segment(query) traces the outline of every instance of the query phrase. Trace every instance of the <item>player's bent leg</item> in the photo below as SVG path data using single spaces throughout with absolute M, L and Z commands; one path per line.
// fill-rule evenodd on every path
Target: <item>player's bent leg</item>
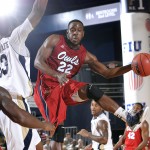
M 58 125 L 58 126 L 51 140 L 50 144 L 51 150 L 62 150 L 62 146 L 64 139 L 65 134 L 63 125 Z
M 103 109 L 112 113 L 116 116 L 121 119 L 125 122 L 131 127 L 139 123 L 140 114 L 139 116 L 138 112 L 136 115 L 133 115 L 131 114 L 121 107 L 114 101 L 109 97 L 105 95 L 103 95 L 98 101 L 103 108 Z
M 112 99 L 106 95 L 103 95 L 98 101 L 100 105 L 101 105 L 103 109 L 112 113 L 116 116 L 121 119 L 125 122 L 126 122 L 126 117 L 128 113 L 126 110 L 121 107 Z
M 87 85 L 86 93 L 88 98 L 90 99 L 94 99 L 96 101 L 100 103 L 100 101 L 99 101 L 102 97 L 104 94 L 105 93 L 96 86 L 91 84 L 92 85 Z
M 106 95 L 104 95 L 104 93 L 96 86 L 92 85 L 88 85 L 87 88 L 87 96 L 89 99 L 93 99 L 99 103 L 103 109 L 112 113 L 116 116 L 120 118 L 124 121 L 126 121 L 127 118 L 128 120 L 127 124 L 128 122 L 130 126 L 131 125 L 138 123 L 137 122 L 137 116 L 132 116 L 125 110 L 121 107 L 112 99 Z M 127 117 L 128 114 L 128 119 Z
M 119 118 L 126 122 L 130 125 L 135 125 L 137 122 L 137 118 L 138 120 L 137 116 L 133 116 L 124 109 L 118 105 L 115 101 L 103 93 L 103 91 L 96 86 L 94 85 L 86 85 L 86 86 L 81 89 L 80 88 L 79 96 L 85 97 L 85 95 L 86 95 L 88 99 L 92 99 L 99 103 L 103 109 L 112 113 Z M 82 91 L 82 95 L 81 93 Z M 128 118 L 127 116 L 128 114 Z
M 116 111 L 119 107 L 119 105 L 113 100 L 109 97 L 105 95 L 104 95 L 103 91 L 96 86 L 94 85 L 88 85 L 87 88 L 87 96 L 89 99 L 93 99 L 99 103 L 102 107 L 103 109 L 112 113 L 115 113 Z

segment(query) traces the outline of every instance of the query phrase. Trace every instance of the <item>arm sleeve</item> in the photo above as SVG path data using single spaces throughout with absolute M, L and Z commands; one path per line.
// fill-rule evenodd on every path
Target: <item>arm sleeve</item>
M 15 52 L 19 54 L 24 56 L 28 56 L 30 55 L 28 50 L 26 46 L 25 47 L 25 42 L 29 34 L 33 29 L 33 28 L 31 24 L 28 19 L 28 17 L 21 25 L 14 29 L 9 39 L 10 44 Z

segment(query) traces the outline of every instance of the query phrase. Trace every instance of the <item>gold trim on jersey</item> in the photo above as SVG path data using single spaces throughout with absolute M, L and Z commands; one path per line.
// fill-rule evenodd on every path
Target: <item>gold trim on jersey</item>
M 17 102 L 19 107 L 24 110 L 27 111 L 25 106 L 23 100 L 22 96 L 17 96 Z M 25 139 L 29 131 L 29 128 L 28 128 L 21 126 L 22 130 L 22 135 L 24 140 Z
M 33 93 L 33 86 L 30 80 L 28 82 L 30 88 L 30 92 L 31 91 L 29 96 L 27 97 L 30 97 Z

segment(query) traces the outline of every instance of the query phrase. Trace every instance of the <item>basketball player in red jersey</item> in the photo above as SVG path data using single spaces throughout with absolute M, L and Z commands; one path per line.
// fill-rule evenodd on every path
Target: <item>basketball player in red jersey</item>
M 120 146 L 124 144 L 124 148 L 126 148 L 123 150 L 145 150 L 145 147 L 150 147 L 146 144 L 148 144 L 149 136 L 149 125 L 147 121 L 146 120 L 141 123 L 136 125 L 133 129 L 128 126 L 127 126 L 123 136 L 122 136 L 114 147 L 114 150 L 117 150 Z M 142 104 L 140 103 L 135 103 L 133 107 L 133 113 L 137 113 L 140 112 L 143 108 Z
M 48 37 L 40 48 L 35 59 L 34 65 L 38 70 L 38 76 L 35 89 L 34 94 L 35 101 L 41 113 L 46 120 L 50 120 L 52 123 L 56 123 L 56 125 L 60 125 L 66 118 L 66 110 L 68 105 L 75 105 L 83 102 L 89 99 L 93 99 L 99 103 L 104 110 L 108 111 L 125 120 L 126 120 L 126 111 L 122 108 L 109 97 L 104 94 L 100 89 L 95 86 L 91 84 L 76 81 L 72 79 L 79 71 L 83 64 L 88 64 L 91 70 L 101 75 L 106 78 L 112 78 L 123 74 L 131 70 L 131 65 L 109 69 L 103 64 L 92 54 L 84 48 L 85 47 L 80 43 L 84 36 L 84 27 L 83 23 L 79 20 L 73 20 L 69 22 L 67 31 L 66 36 L 60 35 L 56 35 L 54 34 Z M 63 142 L 63 135 L 57 135 L 58 132 L 63 133 L 61 126 L 58 126 L 56 133 L 56 137 L 54 134 L 54 140 L 58 142 Z M 133 117 L 129 115 L 128 117 L 131 125 L 135 124 L 135 121 Z M 52 148 L 56 150 L 58 148 Z
M 4 114 L 5 114 L 12 120 L 16 123 L 17 123 L 25 127 L 32 128 L 34 128 L 39 129 L 39 128 L 44 130 L 49 131 L 53 134 L 54 130 L 55 132 L 55 127 L 54 125 L 49 123 L 50 122 L 42 122 L 35 117 L 33 116 L 29 113 L 19 107 L 13 102 L 11 96 L 8 92 L 7 90 L 2 87 L 0 87 L 0 110 L 2 110 Z

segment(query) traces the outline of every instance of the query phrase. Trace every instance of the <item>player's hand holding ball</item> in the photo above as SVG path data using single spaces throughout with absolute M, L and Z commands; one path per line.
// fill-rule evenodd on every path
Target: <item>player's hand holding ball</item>
M 150 54 L 146 53 L 140 53 L 136 55 L 133 59 L 131 65 L 132 69 L 134 72 L 135 73 L 138 75 L 143 76 L 143 77 L 146 76 L 150 75 Z

